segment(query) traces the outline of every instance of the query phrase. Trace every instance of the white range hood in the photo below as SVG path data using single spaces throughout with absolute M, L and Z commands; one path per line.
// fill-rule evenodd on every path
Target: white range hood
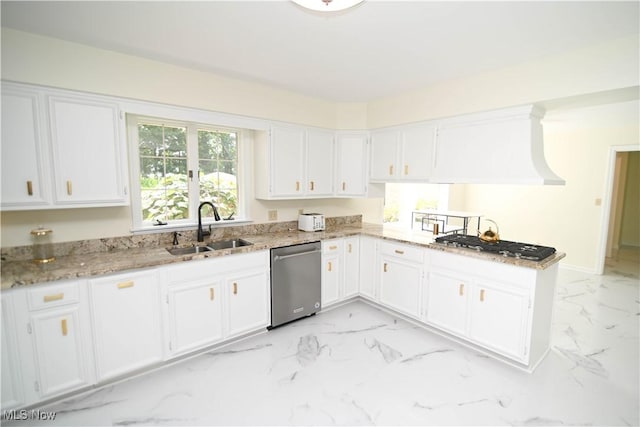
M 541 122 L 544 111 L 532 105 L 454 117 L 438 121 L 434 153 L 434 170 L 430 181 L 440 183 L 505 184 L 565 185 L 565 181 L 557 175 L 548 167 L 544 155 L 543 132 Z

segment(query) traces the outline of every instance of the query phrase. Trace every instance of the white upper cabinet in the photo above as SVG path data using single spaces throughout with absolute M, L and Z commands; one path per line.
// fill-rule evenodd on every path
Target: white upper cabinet
M 2 89 L 2 99 L 1 182 L 1 202 L 3 210 L 26 208 L 36 209 L 48 205 L 50 201 L 45 167 L 48 160 L 46 156 L 46 145 L 43 140 L 42 134 L 41 117 L 42 112 L 40 96 L 37 92 L 13 87 L 3 84 Z
M 402 130 L 401 135 L 401 148 L 400 155 L 401 161 L 398 170 L 400 180 L 415 181 L 413 180 L 425 181 L 429 179 L 432 173 L 433 165 L 433 158 L 435 139 L 435 126 L 431 125 L 422 125 L 420 126 L 413 126 Z
M 400 134 L 398 130 L 383 130 L 379 131 L 375 131 L 371 133 L 371 165 L 370 180 L 374 182 L 378 182 L 395 181 L 397 176 L 398 153 L 399 149 L 398 147 Z
M 55 200 L 64 204 L 115 205 L 126 204 L 125 184 L 123 180 L 122 147 L 120 141 L 118 111 L 117 105 L 82 97 L 68 97 L 50 96 L 49 101 L 50 127 L 55 183 Z
M 333 193 L 334 155 L 334 133 L 330 131 L 310 129 L 307 132 L 306 157 L 306 177 L 304 193 L 309 196 L 318 197 L 331 197 Z
M 305 142 L 305 133 L 303 128 L 291 127 L 273 127 L 271 130 L 269 143 L 270 167 L 270 192 L 273 197 L 285 197 L 298 196 L 302 194 L 304 189 L 304 174 L 305 156 L 304 148 Z
M 104 97 L 80 94 L 76 92 L 10 83 L 2 83 L 2 210 L 54 209 L 59 208 L 116 206 L 128 205 L 127 176 L 125 142 L 122 136 L 118 104 Z
M 431 181 L 442 183 L 534 184 L 552 184 L 561 185 L 565 182 L 550 170 L 544 157 L 542 126 L 540 120 L 543 115 L 541 111 L 532 106 L 525 106 L 457 117 L 440 121 L 438 125 L 435 154 L 435 164 Z
M 260 199 L 283 199 L 333 197 L 334 132 L 293 126 L 273 125 L 266 137 L 266 141 L 258 140 L 255 147 L 256 158 L 255 165 L 255 181 L 256 197 Z
M 385 129 L 372 132 L 371 151 L 371 182 L 405 182 L 428 181 L 432 172 L 435 130 L 435 126 L 430 124 L 408 126 L 398 129 Z
M 355 197 L 367 195 L 367 151 L 368 135 L 365 133 L 338 133 L 336 139 L 336 173 L 335 190 L 336 196 L 343 197 Z

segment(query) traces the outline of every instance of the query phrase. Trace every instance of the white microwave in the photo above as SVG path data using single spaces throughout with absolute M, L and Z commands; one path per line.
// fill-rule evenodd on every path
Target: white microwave
M 298 220 L 298 229 L 302 231 L 321 231 L 325 230 L 325 218 L 323 214 L 315 213 L 308 213 L 304 214 L 300 214 Z

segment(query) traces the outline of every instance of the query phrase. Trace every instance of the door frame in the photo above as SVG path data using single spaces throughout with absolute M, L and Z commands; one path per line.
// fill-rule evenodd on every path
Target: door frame
M 606 180 L 603 208 L 603 213 L 601 217 L 600 234 L 600 242 L 597 254 L 596 274 L 603 274 L 604 270 L 606 253 L 607 241 L 609 230 L 609 222 L 610 222 L 613 188 L 616 169 L 616 157 L 618 153 L 640 151 L 640 144 L 634 144 L 632 145 L 611 146 L 609 150 L 609 165 Z

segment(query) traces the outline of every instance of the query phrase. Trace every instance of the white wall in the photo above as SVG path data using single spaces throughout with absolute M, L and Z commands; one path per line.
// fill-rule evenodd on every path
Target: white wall
M 205 72 L 142 58 L 9 29 L 2 28 L 2 79 L 97 93 L 243 115 L 333 128 L 336 124 L 336 107 L 333 103 L 273 88 L 262 84 L 250 83 Z
M 421 89 L 373 101 L 368 104 L 367 119 L 369 128 L 375 128 L 507 107 L 558 99 L 639 85 L 640 63 L 639 59 L 640 41 L 637 37 L 628 37 L 559 55 L 546 57 L 538 60 L 469 77 L 444 82 Z

